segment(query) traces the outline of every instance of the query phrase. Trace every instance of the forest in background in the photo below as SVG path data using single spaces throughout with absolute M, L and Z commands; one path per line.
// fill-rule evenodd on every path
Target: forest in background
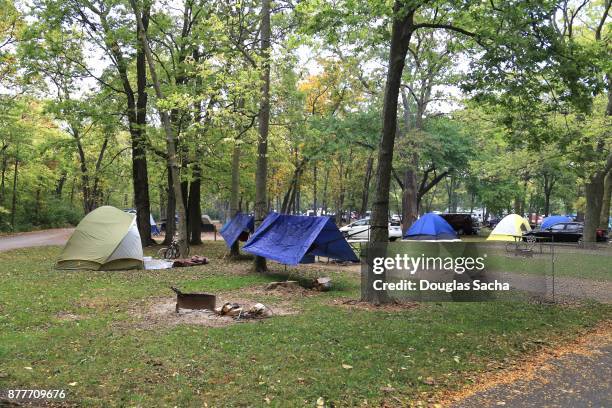
M 31 2 L 0 0 L 0 231 L 16 231 L 76 224 L 85 213 L 103 204 L 136 209 L 143 244 L 150 244 L 149 213 L 158 219 L 177 212 L 192 243 L 199 243 L 199 222 L 202 212 L 222 221 L 237 211 L 263 213 L 272 210 L 298 214 L 312 210 L 335 214 L 339 224 L 343 213 L 401 214 L 406 228 L 418 214 L 430 211 L 481 211 L 494 217 L 505 213 L 574 214 L 587 220 L 586 229 L 608 222 L 612 178 L 610 0 L 576 1 L 323 1 L 215 1 L 35 0 Z M 378 203 L 388 190 L 388 208 Z M 167 236 L 171 239 L 177 227 L 170 223 Z

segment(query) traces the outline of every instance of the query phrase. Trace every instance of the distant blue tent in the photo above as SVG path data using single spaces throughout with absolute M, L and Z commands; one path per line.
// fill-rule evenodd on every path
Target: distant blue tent
M 224 225 L 220 232 L 225 241 L 228 248 L 230 247 L 239 239 L 241 234 L 245 232 L 253 233 L 254 229 L 254 217 L 246 214 L 237 213 L 233 218 Z
M 154 219 L 152 214 L 150 214 L 150 220 L 151 232 L 153 236 L 158 236 L 160 233 L 160 231 Z
M 403 238 L 409 240 L 451 240 L 458 239 L 457 235 L 453 228 L 445 219 L 438 215 L 433 213 L 427 213 L 422 216 L 412 224 L 412 225 L 404 235 Z
M 544 218 L 540 228 L 543 229 L 549 228 L 556 224 L 568 222 L 571 222 L 572 220 L 570 217 L 558 215 L 555 215 Z
M 300 263 L 314 262 L 314 256 L 322 256 L 342 261 L 358 261 L 357 257 L 331 218 L 325 217 L 284 215 L 276 213 L 270 213 L 242 249 L 246 252 L 271 259 L 284 264 L 293 265 Z

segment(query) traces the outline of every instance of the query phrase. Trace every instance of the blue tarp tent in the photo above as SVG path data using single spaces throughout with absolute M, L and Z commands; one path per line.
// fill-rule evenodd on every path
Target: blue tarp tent
M 412 224 L 412 225 L 404 235 L 403 238 L 409 240 L 453 240 L 458 239 L 457 235 L 453 228 L 445 219 L 438 215 L 433 213 L 427 213 L 422 216 Z
M 570 217 L 558 215 L 555 215 L 544 218 L 540 228 L 543 229 L 549 228 L 554 225 L 559 223 L 570 222 L 573 220 Z
M 225 241 L 228 248 L 232 246 L 240 236 L 243 232 L 247 232 L 252 233 L 254 230 L 254 217 L 246 214 L 237 213 L 233 218 L 224 225 L 220 232 Z
M 357 257 L 337 227 L 333 220 L 329 217 L 302 216 L 286 215 L 271 212 L 243 248 L 245 252 L 271 259 L 284 264 L 293 265 L 315 261 L 313 256 L 322 256 L 343 261 L 358 261 Z

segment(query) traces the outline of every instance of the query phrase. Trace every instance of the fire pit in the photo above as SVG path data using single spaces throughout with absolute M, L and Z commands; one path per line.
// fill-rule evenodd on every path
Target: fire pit
M 179 313 L 179 308 L 188 309 L 201 309 L 214 310 L 216 305 L 216 296 L 211 294 L 205 293 L 184 293 L 174 287 L 170 288 L 177 294 L 176 313 Z

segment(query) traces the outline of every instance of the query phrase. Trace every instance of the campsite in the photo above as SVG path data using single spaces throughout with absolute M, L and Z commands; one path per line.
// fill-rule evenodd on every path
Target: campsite
M 612 2 L 608 0 L 223 0 L 0 0 L 0 408 L 9 407 L 450 407 L 612 407 L 612 93 Z

